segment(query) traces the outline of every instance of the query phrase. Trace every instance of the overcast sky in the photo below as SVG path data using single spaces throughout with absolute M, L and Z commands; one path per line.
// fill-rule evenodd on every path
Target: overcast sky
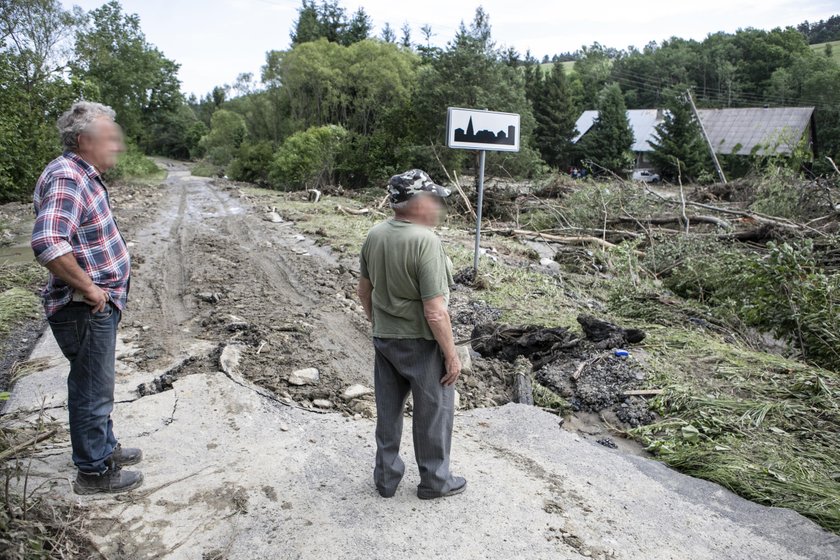
M 732 32 L 743 27 L 770 28 L 823 19 L 840 12 L 840 0 L 589 0 L 585 1 L 535 0 L 347 0 L 342 4 L 351 12 L 361 5 L 373 19 L 377 34 L 387 21 L 398 31 L 406 20 L 414 28 L 413 40 L 420 41 L 419 27 L 430 24 L 435 34 L 433 42 L 442 46 L 453 37 L 460 22 L 471 20 L 477 6 L 482 4 L 489 14 L 494 38 L 499 45 L 512 46 L 522 53 L 529 49 L 537 57 L 568 51 L 597 42 L 612 47 L 643 46 L 653 40 L 660 41 L 672 36 L 701 39 L 711 32 L 722 31 Z M 242 72 L 252 72 L 258 77 L 267 50 L 288 48 L 290 31 L 301 0 L 121 0 L 125 11 L 138 14 L 148 40 L 181 65 L 180 74 L 184 91 L 200 95 L 221 84 L 230 83 Z M 66 6 L 78 5 L 87 11 L 100 6 L 105 0 L 62 0 Z

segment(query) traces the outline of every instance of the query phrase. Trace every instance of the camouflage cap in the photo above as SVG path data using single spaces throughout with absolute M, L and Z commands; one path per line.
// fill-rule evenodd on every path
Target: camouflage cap
M 390 196 L 390 203 L 395 204 L 407 201 L 417 194 L 424 192 L 435 195 L 442 198 L 448 197 L 451 193 L 451 191 L 435 183 L 426 172 L 418 169 L 414 169 L 391 177 L 388 183 L 388 189 Z

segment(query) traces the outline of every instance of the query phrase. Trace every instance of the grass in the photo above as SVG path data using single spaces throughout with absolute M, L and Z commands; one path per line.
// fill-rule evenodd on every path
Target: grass
M 826 43 L 822 43 L 810 45 L 811 49 L 815 51 L 820 54 L 824 53 L 827 44 L 830 44 L 832 49 L 832 58 L 836 63 L 840 64 L 840 41 L 834 41 Z
M 650 356 L 648 366 L 664 393 L 652 401 L 664 420 L 654 424 L 634 429 L 631 433 L 667 464 L 688 474 L 716 482 L 749 499 L 767 505 L 794 509 L 832 531 L 840 533 L 840 433 L 840 375 L 777 356 L 759 352 L 725 341 L 723 337 L 671 328 L 648 326 L 649 337 L 644 346 Z
M 564 61 L 562 64 L 566 75 L 573 74 L 574 70 L 575 61 Z M 551 68 L 552 68 L 554 63 L 544 63 L 540 65 L 541 69 L 546 73 L 550 72 Z
M 34 287 L 41 283 L 45 277 L 44 269 L 35 263 L 27 263 L 23 264 L 0 264 L 0 337 L 8 334 L 13 326 L 25 320 L 35 318 L 39 311 L 39 299 L 34 292 Z

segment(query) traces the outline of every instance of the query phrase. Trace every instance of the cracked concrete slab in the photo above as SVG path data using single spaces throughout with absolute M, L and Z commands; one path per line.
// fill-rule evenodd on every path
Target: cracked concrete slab
M 443 557 L 464 559 L 513 558 L 777 559 L 781 560 L 834 559 L 840 555 L 840 540 L 794 512 L 764 507 L 741 499 L 716 485 L 681 475 L 654 461 L 626 455 L 590 443 L 560 429 L 556 417 L 524 404 L 474 410 L 457 416 L 453 448 L 453 469 L 471 483 L 465 495 L 426 503 L 414 495 L 419 478 L 413 466 L 410 430 L 406 431 L 403 452 L 409 469 L 396 497 L 382 500 L 372 487 L 373 422 L 334 414 L 315 414 L 283 405 L 246 381 L 217 372 L 195 373 L 175 381 L 171 390 L 118 404 L 114 416 L 117 432 L 124 444 L 144 448 L 144 486 L 128 495 L 81 497 L 71 494 L 69 449 L 58 444 L 40 451 L 32 465 L 36 477 L 60 479 L 46 485 L 50 493 L 89 507 L 95 542 L 107 556 L 123 558 L 200 558 L 222 553 L 228 558 L 279 558 L 392 559 Z M 11 406 L 18 409 L 31 409 L 45 393 L 56 403 L 67 366 L 60 364 L 19 381 Z M 119 374 L 120 394 L 130 394 L 137 375 Z M 47 332 L 35 352 L 45 357 L 56 350 Z

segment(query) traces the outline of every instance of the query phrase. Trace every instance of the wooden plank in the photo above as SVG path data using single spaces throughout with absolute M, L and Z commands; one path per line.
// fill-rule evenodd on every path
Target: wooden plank
M 625 396 L 653 396 L 661 394 L 665 391 L 661 389 L 646 389 L 644 390 L 634 390 L 626 391 L 622 393 Z

